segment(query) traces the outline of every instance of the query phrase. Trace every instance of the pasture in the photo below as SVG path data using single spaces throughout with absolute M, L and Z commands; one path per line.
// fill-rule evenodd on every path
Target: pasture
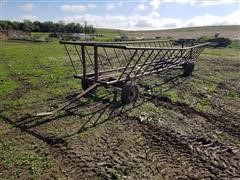
M 42 42 L 2 41 L 0 45 L 0 160 L 0 179 L 24 179 L 28 178 L 39 179 L 47 178 L 52 179 L 90 179 L 144 179 L 201 178 L 211 178 L 216 179 L 240 177 L 240 91 L 240 54 L 239 41 L 230 47 L 217 49 L 207 48 L 196 62 L 195 70 L 191 77 L 182 77 L 180 70 L 157 75 L 145 78 L 141 91 L 140 99 L 135 105 L 121 106 L 118 99 L 114 101 L 113 94 L 110 89 L 100 88 L 72 105 L 64 111 L 52 117 L 31 117 L 30 114 L 55 108 L 81 91 L 80 82 L 74 79 L 72 70 L 63 46 L 57 42 Z

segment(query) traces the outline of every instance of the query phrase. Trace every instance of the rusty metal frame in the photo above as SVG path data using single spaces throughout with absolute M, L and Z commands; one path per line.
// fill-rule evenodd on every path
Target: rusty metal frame
M 151 40 L 149 41 L 137 41 L 115 42 L 83 42 L 63 41 L 59 42 L 64 45 L 74 70 L 75 74 L 74 78 L 79 78 L 84 80 L 88 79 L 89 82 L 93 82 L 102 84 L 107 85 L 112 85 L 121 81 L 125 81 L 138 78 L 142 76 L 161 71 L 161 70 L 171 68 L 174 66 L 178 66 L 193 60 L 197 58 L 201 52 L 208 43 L 198 44 L 194 45 L 192 42 L 191 46 L 184 47 L 184 42 L 181 47 L 174 47 L 170 41 L 164 40 Z M 74 45 L 75 48 L 82 64 L 83 74 L 76 74 L 76 67 L 74 66 L 72 58 L 68 50 L 66 45 Z M 114 68 L 108 54 L 106 48 L 112 51 L 119 66 Z M 105 58 L 109 68 L 105 69 L 103 61 L 104 60 L 98 53 L 98 48 L 102 48 L 104 53 Z M 94 63 L 87 49 L 87 47 L 94 47 L 94 52 L 93 54 L 94 58 Z M 87 73 L 86 58 L 88 58 L 89 62 L 90 62 L 89 66 L 93 66 L 93 71 Z M 116 49 L 121 51 L 124 61 L 121 62 L 120 58 L 116 51 Z M 79 52 L 76 47 L 77 45 L 81 46 L 82 52 L 82 56 L 80 56 Z M 148 61 L 153 54 L 155 56 L 148 63 Z M 102 68 L 104 70 L 99 70 L 99 63 Z M 143 63 L 139 63 L 143 58 L 145 59 Z M 126 54 L 126 53 L 129 53 L 129 59 Z M 119 76 L 116 78 L 110 78 L 110 77 Z M 138 66 L 138 69 L 135 68 Z M 85 55 L 87 53 L 87 57 Z
M 148 41 L 137 41 L 115 42 L 87 42 L 65 41 L 60 41 L 64 46 L 75 74 L 74 77 L 81 79 L 86 82 L 90 82 L 91 86 L 89 87 L 74 100 L 64 104 L 52 112 L 40 113 L 39 116 L 53 114 L 69 105 L 77 99 L 82 97 L 90 91 L 98 86 L 104 86 L 109 85 L 122 88 L 126 81 L 135 80 L 143 76 L 144 76 L 174 68 L 190 61 L 194 61 L 200 54 L 208 43 L 196 44 L 193 43 L 189 46 L 184 47 L 184 43 L 180 46 L 174 47 L 172 41 L 162 40 L 152 40 Z M 80 63 L 80 67 L 76 67 L 75 60 L 77 56 L 77 62 Z M 76 57 L 71 55 L 71 51 L 75 51 Z M 75 47 L 71 49 L 67 47 L 71 45 Z M 77 68 L 81 70 L 78 71 L 83 73 L 79 75 Z M 101 49 L 104 54 L 99 54 Z M 80 51 L 78 47 L 78 46 L 80 46 Z

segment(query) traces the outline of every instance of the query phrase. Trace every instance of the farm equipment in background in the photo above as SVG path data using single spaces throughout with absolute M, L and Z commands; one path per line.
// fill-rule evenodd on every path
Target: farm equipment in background
M 160 40 L 151 40 L 147 41 L 136 41 L 114 42 L 84 42 L 60 41 L 64 46 L 74 71 L 74 77 L 77 79 L 81 79 L 81 86 L 84 91 L 73 99 L 63 104 L 63 105 L 51 112 L 38 113 L 37 116 L 52 115 L 65 108 L 91 91 L 99 86 L 110 87 L 121 89 L 121 98 L 122 104 L 128 104 L 137 101 L 139 93 L 138 84 L 138 80 L 145 76 L 170 70 L 170 69 L 179 67 L 183 68 L 183 75 L 187 76 L 191 75 L 194 68 L 194 62 L 208 43 L 202 43 L 192 42 L 185 45 L 184 40 L 181 46 L 173 46 L 172 41 Z

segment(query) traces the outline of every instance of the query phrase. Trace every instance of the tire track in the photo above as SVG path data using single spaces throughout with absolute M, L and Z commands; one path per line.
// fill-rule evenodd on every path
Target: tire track
M 235 148 L 199 135 L 183 135 L 169 128 L 161 126 L 157 124 L 147 123 L 141 122 L 139 118 L 131 115 L 131 112 L 125 113 L 120 113 L 114 112 L 112 119 L 117 123 L 121 124 L 124 128 L 110 127 L 106 126 L 103 132 L 98 132 L 98 138 L 95 143 L 90 145 L 85 139 L 78 136 L 73 136 L 64 140 L 60 138 L 58 139 L 49 136 L 47 139 L 52 148 L 53 155 L 62 163 L 65 170 L 64 174 L 68 177 L 74 179 L 112 179 L 116 178 L 125 179 L 152 179 L 156 178 L 173 179 L 231 179 L 240 177 L 240 157 L 239 150 Z M 188 117 L 199 115 L 194 109 L 154 98 L 151 101 L 157 106 L 164 106 L 179 112 Z M 124 148 L 121 146 L 127 141 L 122 134 L 129 134 L 134 136 L 140 133 L 142 140 L 133 141 Z M 205 117 L 205 114 L 200 117 Z
M 149 140 L 150 145 L 151 149 L 158 149 L 160 145 L 162 147 L 167 147 L 170 143 L 170 147 L 174 148 L 176 153 L 184 158 L 185 158 L 186 162 L 183 160 L 182 164 L 188 162 L 190 165 L 189 169 L 196 169 L 200 172 L 205 172 L 200 176 L 199 174 L 198 178 L 202 178 L 211 177 L 219 178 L 240 177 L 240 154 L 239 150 L 227 146 L 219 142 L 210 140 L 203 137 L 198 137 L 182 135 L 167 128 L 159 127 L 155 125 L 148 124 L 142 126 L 145 137 Z M 192 162 L 195 158 L 196 162 Z
M 240 139 L 240 129 L 239 118 L 235 116 L 231 115 L 227 116 L 223 114 L 215 115 L 198 111 L 188 106 L 187 104 L 178 102 L 172 102 L 170 98 L 155 96 L 157 95 L 144 94 L 144 98 L 150 101 L 157 107 L 162 106 L 169 109 L 179 112 L 185 116 L 189 118 L 191 118 L 195 116 L 198 116 L 204 118 L 205 120 L 221 130 L 228 133 L 229 134 L 237 139 Z
M 183 135 L 167 128 L 152 124 L 143 124 L 138 117 L 132 117 L 126 114 L 118 114 L 117 119 L 126 127 L 122 130 L 108 128 L 101 136 L 95 147 L 91 149 L 87 143 L 76 137 L 70 139 L 67 146 L 62 146 L 56 145 L 62 155 L 62 161 L 67 168 L 68 173 L 72 178 L 91 179 L 99 178 L 110 179 L 117 177 L 132 179 L 144 179 L 156 177 L 162 177 L 166 179 L 176 179 L 207 178 L 211 179 L 228 178 L 233 178 L 240 177 L 240 163 L 239 152 L 219 142 L 210 140 L 203 137 L 196 137 Z M 144 138 L 143 141 L 135 142 L 127 149 L 118 148 L 123 141 L 121 134 L 129 131 L 136 132 L 140 132 Z M 145 172 L 141 174 L 134 174 L 134 170 Z

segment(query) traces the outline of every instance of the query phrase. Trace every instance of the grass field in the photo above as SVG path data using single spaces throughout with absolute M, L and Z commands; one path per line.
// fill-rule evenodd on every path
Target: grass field
M 197 39 L 203 36 L 205 36 L 213 38 L 216 33 L 219 33 L 219 37 L 223 37 L 228 38 L 232 40 L 240 40 L 240 28 L 239 24 L 234 26 L 211 26 L 182 28 L 175 29 L 159 30 L 134 31 L 128 30 L 104 29 L 96 29 L 96 33 L 99 34 L 103 34 L 104 36 L 105 37 L 100 37 L 95 40 L 106 41 L 112 41 L 115 36 L 126 35 L 131 39 L 135 39 L 137 37 L 152 38 L 158 37 L 164 39 L 170 38 L 174 39 L 185 38 L 195 38 Z
M 240 40 L 240 28 L 239 24 L 234 26 L 207 26 L 201 27 L 183 28 L 163 30 L 159 30 L 139 31 L 127 31 L 126 34 L 131 37 L 144 37 L 148 38 L 155 37 L 157 36 L 162 38 L 166 38 L 170 37 L 174 39 L 185 38 L 195 38 L 197 39 L 203 36 L 207 36 L 214 37 L 215 33 L 219 33 L 219 37 L 223 37 L 232 39 L 233 40 Z
M 200 179 L 208 178 L 217 179 L 231 179 L 240 177 L 240 110 L 240 47 L 235 45 L 231 48 L 211 49 L 206 49 L 196 63 L 195 70 L 192 77 L 181 77 L 181 71 L 175 71 L 145 78 L 146 82 L 162 82 L 162 85 L 154 87 L 147 91 L 142 88 L 140 100 L 134 105 L 121 107 L 118 102 L 114 102 L 112 93 L 105 89 L 100 88 L 91 95 L 72 105 L 68 110 L 53 117 L 32 118 L 26 115 L 41 111 L 55 108 L 61 103 L 72 97 L 76 93 L 80 91 L 80 82 L 73 79 L 71 67 L 63 46 L 56 42 L 43 43 L 37 43 L 14 41 L 1 42 L 0 53 L 0 179 L 55 179 L 157 179 L 171 179 L 182 178 L 189 179 L 193 178 Z
M 104 36 L 102 37 L 97 37 L 96 40 L 99 41 L 113 41 L 113 39 L 115 36 L 119 36 L 123 33 L 122 32 L 121 30 L 107 29 L 102 29 L 100 28 L 96 30 L 97 35 L 98 34 L 102 34 Z

